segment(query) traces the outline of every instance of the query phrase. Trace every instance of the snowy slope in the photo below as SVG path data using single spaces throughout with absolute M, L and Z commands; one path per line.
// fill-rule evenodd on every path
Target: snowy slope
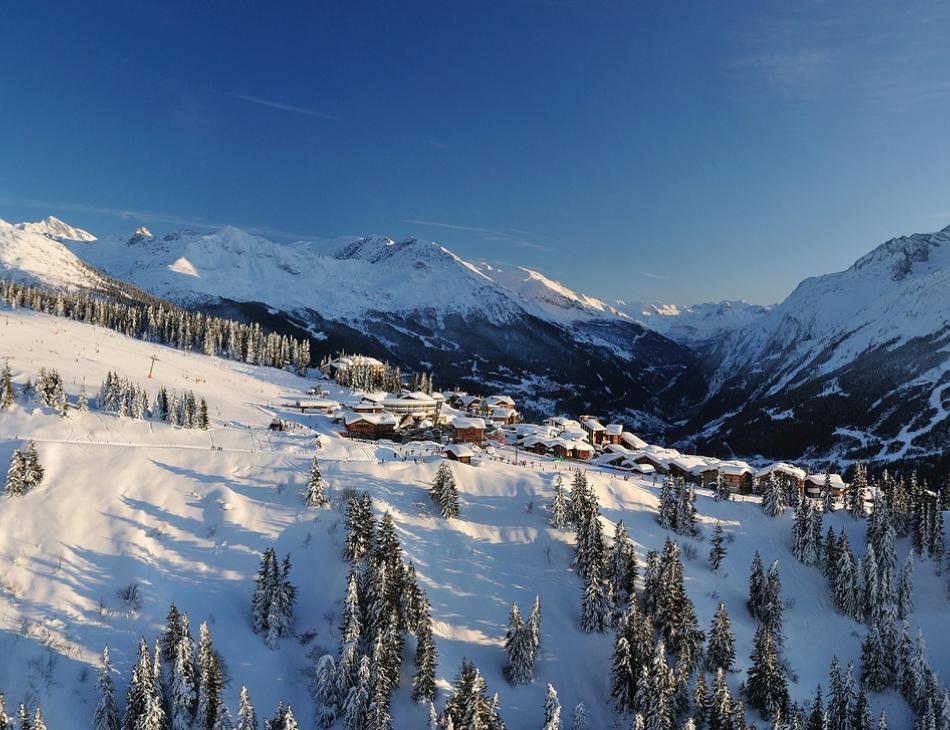
M 701 418 L 712 419 L 751 399 L 751 408 L 782 413 L 792 408 L 812 431 L 805 439 L 826 452 L 833 449 L 856 458 L 904 458 L 942 451 L 950 431 L 950 238 L 950 226 L 938 232 L 894 238 L 870 252 L 845 271 L 804 280 L 786 300 L 746 326 L 732 332 L 718 343 L 713 358 L 718 367 L 712 376 L 711 395 Z M 724 438 L 752 417 L 747 406 L 733 427 L 727 422 L 720 435 Z M 743 444 L 734 447 L 755 451 L 762 448 Z M 791 448 L 804 442 L 799 437 Z
M 33 233 L 37 233 L 58 240 L 66 240 L 84 242 L 90 242 L 98 240 L 94 235 L 82 229 L 73 227 L 52 215 L 41 221 L 35 222 L 23 222 L 16 224 L 16 228 Z
M 426 491 L 438 464 L 436 456 L 404 461 L 390 448 L 336 438 L 327 417 L 289 415 L 306 427 L 296 433 L 272 434 L 265 428 L 281 400 L 298 394 L 312 383 L 285 373 L 158 347 L 87 325 L 23 311 L 0 311 L 3 345 L 19 382 L 44 367 L 59 368 L 73 397 L 83 381 L 91 394 L 110 367 L 146 385 L 152 396 L 159 386 L 191 389 L 208 399 L 213 422 L 210 432 L 183 431 L 154 421 L 131 421 L 95 411 L 63 419 L 35 405 L 0 413 L 0 465 L 25 438 L 36 438 L 47 475 L 41 487 L 22 498 L 0 502 L 0 652 L 0 683 L 9 705 L 28 698 L 40 700 L 51 728 L 86 728 L 95 703 L 90 667 L 106 641 L 122 674 L 118 689 L 122 697 L 139 635 L 155 638 L 171 599 L 190 614 L 193 628 L 206 619 L 231 673 L 225 699 L 233 709 L 240 685 L 247 683 L 260 715 L 269 716 L 278 698 L 291 702 L 304 727 L 312 727 L 306 654 L 314 645 L 332 651 L 338 644 L 336 620 L 324 620 L 329 610 L 339 617 L 347 566 L 339 556 L 343 535 L 340 512 L 305 510 L 299 496 L 310 457 L 317 452 L 334 496 L 344 487 L 369 491 L 378 511 L 392 510 L 403 546 L 431 599 L 439 661 L 440 705 L 463 656 L 473 660 L 502 699 L 502 715 L 512 730 L 538 728 L 546 683 L 554 683 L 566 708 L 584 700 L 597 728 L 628 727 L 608 710 L 611 635 L 585 635 L 578 628 L 581 581 L 568 569 L 572 554 L 570 532 L 549 529 L 544 511 L 556 465 L 546 460 L 519 467 L 497 461 L 453 467 L 462 495 L 462 518 L 448 521 L 432 516 Z M 705 530 L 719 519 L 733 537 L 720 575 L 711 574 L 703 558 L 686 562 L 687 587 L 705 629 L 719 600 L 727 603 L 737 637 L 738 672 L 729 678 L 734 690 L 744 677 L 754 627 L 745 610 L 746 581 L 753 548 L 767 561 L 780 559 L 786 608 L 787 658 L 799 681 L 791 685 L 794 699 L 805 701 L 825 675 L 831 654 L 858 662 L 863 628 L 834 612 L 820 572 L 794 562 L 788 547 L 790 516 L 774 521 L 763 516 L 756 497 L 717 504 L 703 491 L 697 504 Z M 271 544 L 293 556 L 292 578 L 299 587 L 297 631 L 317 634 L 308 648 L 287 639 L 274 653 L 250 629 L 249 603 L 260 552 Z M 660 548 L 668 533 L 656 524 L 657 488 L 645 480 L 623 480 L 592 469 L 590 473 L 607 521 L 625 520 L 642 562 L 646 550 Z M 504 682 L 502 640 L 512 599 L 526 609 L 536 594 L 543 601 L 542 646 L 534 684 L 513 689 Z M 936 640 L 945 625 L 944 580 L 919 569 L 911 627 L 920 625 L 931 638 L 930 663 L 946 677 L 950 671 L 950 645 Z M 409 660 L 394 701 L 395 727 L 407 730 L 423 727 L 423 713 L 408 701 Z M 144 598 L 139 615 L 120 614 L 115 590 L 133 580 L 141 582 Z M 873 700 L 887 705 L 892 727 L 909 727 L 907 708 L 891 694 Z M 836 529 L 846 528 L 853 545 L 863 545 L 863 525 L 840 512 L 830 518 Z M 153 381 L 145 379 L 152 354 L 160 356 Z M 321 433 L 322 450 L 314 452 L 314 432 Z M 709 545 L 694 543 L 701 557 Z
M 40 232 L 19 227 L 0 220 L 0 275 L 20 280 L 43 284 L 55 288 L 97 288 L 103 284 L 104 279 L 61 243 Z

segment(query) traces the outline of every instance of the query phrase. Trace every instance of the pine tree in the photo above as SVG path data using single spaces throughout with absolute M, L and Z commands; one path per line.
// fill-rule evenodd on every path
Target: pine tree
M 771 565 L 767 573 L 764 600 L 761 613 L 761 620 L 771 633 L 773 640 L 780 646 L 784 643 L 783 626 L 783 604 L 781 596 L 781 587 L 778 569 L 778 561 L 776 560 Z
M 14 449 L 6 476 L 4 494 L 9 497 L 14 497 L 23 495 L 27 491 L 27 486 L 25 482 L 26 472 L 25 458 L 22 452 L 18 449 Z
M 825 730 L 825 720 L 826 722 L 825 712 L 822 700 L 822 694 L 821 685 L 818 684 L 805 724 L 804 730 Z
M 722 560 L 726 554 L 726 550 L 724 546 L 723 529 L 720 522 L 717 520 L 713 533 L 709 555 L 709 563 L 713 571 L 717 572 L 721 565 Z
M 431 494 L 433 499 L 439 508 L 442 517 L 446 519 L 459 517 L 459 495 L 452 472 L 447 462 L 443 462 L 439 467 L 432 485 Z
M 727 501 L 732 498 L 725 476 L 721 470 L 717 470 L 716 481 L 714 487 L 714 491 L 713 495 L 716 502 Z
M 316 722 L 322 727 L 327 728 L 331 727 L 340 713 L 337 694 L 336 673 L 336 665 L 332 655 L 326 654 L 318 660 L 315 671 L 315 699 L 317 706 Z
M 166 623 L 161 638 L 161 654 L 163 662 L 168 665 L 173 665 L 176 659 L 176 653 L 178 644 L 182 637 L 181 614 L 173 601 L 169 606 L 169 610 L 166 616 Z
M 746 695 L 751 706 L 759 710 L 765 719 L 771 719 L 779 715 L 784 716 L 789 705 L 789 696 L 785 671 L 781 664 L 771 631 L 764 624 L 760 624 L 755 634 L 753 651 L 751 657 L 752 665 L 748 671 L 746 683 Z
M 635 594 L 635 585 L 637 574 L 637 559 L 633 545 L 627 534 L 625 526 L 622 520 L 618 520 L 615 526 L 614 538 L 607 561 L 607 577 L 610 588 L 610 593 L 613 603 L 613 618 L 615 623 L 626 608 L 627 604 Z
M 237 721 L 234 730 L 258 730 L 259 727 L 256 713 L 250 699 L 249 693 L 246 686 L 241 686 L 237 715 Z
M 175 654 L 172 665 L 171 704 L 170 711 L 173 730 L 190 730 L 196 707 L 198 678 L 194 660 L 194 649 L 189 627 L 187 614 L 180 614 L 177 619 L 179 625 L 177 641 L 174 650 Z
M 0 411 L 6 411 L 11 409 L 15 403 L 15 394 L 12 379 L 12 374 L 9 366 L 9 362 L 5 362 L 3 369 L 0 372 Z
M 568 506 L 566 496 L 563 487 L 562 477 L 559 473 L 555 479 L 553 487 L 554 493 L 553 499 L 550 508 L 550 526 L 557 529 L 562 529 L 566 527 L 568 523 Z
M 886 710 L 882 709 L 877 723 L 876 730 L 889 730 L 887 719 Z
M 859 463 L 855 467 L 855 472 L 851 482 L 846 489 L 844 495 L 844 503 L 845 507 L 854 519 L 865 519 L 868 515 L 865 500 L 868 487 L 867 474 L 864 465 Z
M 862 683 L 870 690 L 876 692 L 883 691 L 889 684 L 889 674 L 886 662 L 883 640 L 878 623 L 873 623 L 862 645 Z
M 581 619 L 581 629 L 589 633 L 602 633 L 607 630 L 609 615 L 609 598 L 607 585 L 600 576 L 600 568 L 595 562 L 591 569 L 590 574 L 586 582 L 582 604 Z
M 706 666 L 709 671 L 715 671 L 721 668 L 725 673 L 731 670 L 735 660 L 735 642 L 727 609 L 724 603 L 720 602 L 711 624 L 708 644 L 706 650 Z
M 24 466 L 23 485 L 24 483 L 24 492 L 28 492 L 38 487 L 42 483 L 45 472 L 44 468 L 40 462 L 35 442 L 31 440 L 28 443 L 23 462 Z
M 763 612 L 766 599 L 766 583 L 762 561 L 758 551 L 755 551 L 750 572 L 748 597 L 747 604 L 749 611 L 753 618 L 761 619 Z
M 504 642 L 504 646 L 507 656 L 507 662 L 504 669 L 505 678 L 513 685 L 529 684 L 533 679 L 533 654 L 532 647 L 533 641 L 530 631 L 524 624 L 517 604 L 513 602 L 510 614 L 509 623 Z
M 349 690 L 343 705 L 344 727 L 348 730 L 362 730 L 369 710 L 372 677 L 369 657 L 364 655 L 359 662 L 356 679 L 353 685 Z
M 873 730 L 873 722 L 871 714 L 870 702 L 867 694 L 863 686 L 857 696 L 856 700 L 853 704 L 851 710 L 850 726 L 851 730 Z
M 826 472 L 822 491 L 823 501 L 823 511 L 830 514 L 836 510 L 836 498 L 833 492 L 831 485 L 830 473 Z
M 122 730 L 141 730 L 141 723 L 149 708 L 149 698 L 154 692 L 155 682 L 152 673 L 152 665 L 147 644 L 144 639 L 140 639 L 137 664 L 133 667 L 131 681 L 127 692 L 126 707 L 122 723 Z
M 661 526 L 667 529 L 674 529 L 676 522 L 676 508 L 677 502 L 675 492 L 675 484 L 673 475 L 668 473 L 662 485 L 659 497 L 658 521 Z
M 38 706 L 37 708 L 35 708 L 31 730 L 48 730 L 41 710 Z
M 764 512 L 771 517 L 778 517 L 784 515 L 787 508 L 786 495 L 785 490 L 778 481 L 774 472 L 766 479 L 765 488 L 762 497 L 762 507 Z
M 709 717 L 709 713 L 711 700 L 704 672 L 698 671 L 697 676 L 693 691 L 692 704 L 692 715 L 696 723 L 697 730 L 702 730 L 706 727 Z
M 833 577 L 833 590 L 835 604 L 839 611 L 852 618 L 858 618 L 858 598 L 856 592 L 856 577 L 853 557 L 844 532 L 842 532 L 840 537 L 837 551 L 838 555 L 837 563 Z
M 218 659 L 214 653 L 213 642 L 209 626 L 206 622 L 202 622 L 199 627 L 199 635 L 196 662 L 197 684 L 198 691 L 194 723 L 196 730 L 214 730 L 213 726 L 221 701 L 221 693 L 222 689 Z
M 586 706 L 582 701 L 573 707 L 571 725 L 571 730 L 590 730 L 590 718 Z
M 412 680 L 412 697 L 415 702 L 434 701 L 436 693 L 435 675 L 437 666 L 437 655 L 432 628 L 432 621 L 427 598 L 423 592 L 419 618 L 416 629 L 415 673 Z
M 374 520 L 372 513 L 372 500 L 366 492 L 361 495 L 354 495 L 348 501 L 345 519 L 346 533 L 346 541 L 344 553 L 347 560 L 352 561 L 360 559 L 370 551 L 373 542 Z
M 732 719 L 734 708 L 734 702 L 725 678 L 725 674 L 721 669 L 716 672 L 708 715 L 708 725 L 711 730 L 734 730 Z
M 100 661 L 96 683 L 98 698 L 98 703 L 94 714 L 93 726 L 95 730 L 119 730 L 120 724 L 120 717 L 115 695 L 115 688 L 112 677 L 113 669 L 109 655 L 108 645 L 103 651 Z M 4 725 L 5 713 L 0 705 L 0 728 Z
M 556 690 L 551 684 L 548 683 L 544 705 L 544 724 L 541 730 L 561 730 L 561 707 Z
M 326 508 L 330 506 L 330 500 L 326 493 L 326 484 L 321 473 L 317 458 L 314 456 L 311 462 L 309 479 L 305 488 L 303 497 L 305 505 L 312 508 Z

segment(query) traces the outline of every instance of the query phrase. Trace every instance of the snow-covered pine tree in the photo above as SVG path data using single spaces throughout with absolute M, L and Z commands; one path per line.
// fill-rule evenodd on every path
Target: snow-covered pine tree
M 676 522 L 676 511 L 677 505 L 674 476 L 668 473 L 662 485 L 659 497 L 659 503 L 657 519 L 661 527 L 668 529 L 674 529 Z
M 732 496 L 730 491 L 724 474 L 721 470 L 717 470 L 716 481 L 714 487 L 713 495 L 716 502 L 726 501 L 730 500 Z
M 674 529 L 677 533 L 688 536 L 695 536 L 697 531 L 695 525 L 696 518 L 695 497 L 695 490 L 681 479 L 678 483 L 675 515 L 674 522 Z
M 580 702 L 572 709 L 571 730 L 590 730 L 590 718 L 589 713 L 584 702 Z
M 897 589 L 896 604 L 897 617 L 902 620 L 906 619 L 910 612 L 913 611 L 914 604 L 913 597 L 913 553 L 909 552 L 904 565 L 901 571 Z
M 699 670 L 694 686 L 692 696 L 692 717 L 695 719 L 697 730 L 702 730 L 706 727 L 709 720 L 709 711 L 711 700 L 704 672 Z
M 541 642 L 541 609 L 540 596 L 536 595 L 527 621 L 525 626 L 530 638 L 531 656 L 531 662 L 533 668 Z
M 735 659 L 735 642 L 727 609 L 724 603 L 720 602 L 711 624 L 706 651 L 706 666 L 709 671 L 714 672 L 718 669 L 728 672 L 732 669 Z
M 581 629 L 589 633 L 602 633 L 606 631 L 609 623 L 610 605 L 608 587 L 605 581 L 601 578 L 599 565 L 595 561 L 591 567 L 586 583 L 582 602 L 581 619 Z
M 825 575 L 831 582 L 836 573 L 838 556 L 838 539 L 835 533 L 832 525 L 829 525 L 826 535 L 823 550 L 823 562 L 822 567 Z
M 765 599 L 761 614 L 761 620 L 770 631 L 773 639 L 779 647 L 784 643 L 783 628 L 783 604 L 781 596 L 781 587 L 778 569 L 778 560 L 771 564 L 766 577 Z
M 265 636 L 265 642 L 271 650 L 276 648 L 280 639 L 289 636 L 293 632 L 294 616 L 293 610 L 296 598 L 296 587 L 290 583 L 289 576 L 291 565 L 289 553 L 287 554 L 277 575 L 269 602 L 267 618 L 267 630 Z
M 618 626 L 615 641 L 611 669 L 611 697 L 614 708 L 619 714 L 624 714 L 632 710 L 635 702 L 638 672 L 635 666 L 633 654 L 627 634 L 630 630 L 625 614 Z
M 577 528 L 579 526 L 580 518 L 589 512 L 590 502 L 593 495 L 587 480 L 585 472 L 579 470 L 575 470 L 570 492 L 569 519 Z
M 360 660 L 357 671 L 356 679 L 353 685 L 349 690 L 344 701 L 342 710 L 345 730 L 363 730 L 369 709 L 372 689 L 372 675 L 369 656 L 363 655 Z
M 713 532 L 708 560 L 711 568 L 714 572 L 719 570 L 722 560 L 726 554 L 726 549 L 724 545 L 724 532 L 721 524 L 717 519 Z
M 525 626 L 519 609 L 516 603 L 513 603 L 511 608 L 508 627 L 504 641 L 504 648 L 508 659 L 503 670 L 506 678 L 513 685 L 529 684 L 533 679 L 533 652 L 532 648 L 533 640 L 529 629 Z
M 560 472 L 555 478 L 553 488 L 553 497 L 550 509 L 550 517 L 549 521 L 551 526 L 557 529 L 562 529 L 566 527 L 568 523 L 568 505 L 565 493 L 563 487 L 563 481 Z
M 40 486 L 44 478 L 45 470 L 40 461 L 35 442 L 30 440 L 24 453 L 24 492 L 28 492 Z
M 166 618 L 166 624 L 161 636 L 161 654 L 163 662 L 169 666 L 173 665 L 176 659 L 176 652 L 178 643 L 182 637 L 181 615 L 175 603 L 171 602 Z
M 48 730 L 40 707 L 36 707 L 34 711 L 33 719 L 32 723 L 31 730 Z
M 195 664 L 194 645 L 190 630 L 188 613 L 179 613 L 177 617 L 178 629 L 176 630 L 177 638 L 174 648 L 174 656 L 170 664 L 172 668 L 172 677 L 170 691 L 170 707 L 169 711 L 173 730 L 190 730 L 196 709 L 198 676 Z
M 143 637 L 139 643 L 137 663 L 133 666 L 131 681 L 127 692 L 126 707 L 122 722 L 122 730 L 143 730 L 144 718 L 154 714 L 154 708 L 151 699 L 155 693 L 155 680 L 148 647 Z
M 754 646 L 751 658 L 752 664 L 748 671 L 745 686 L 749 705 L 758 710 L 767 719 L 786 715 L 790 701 L 785 670 L 779 658 L 777 648 L 771 632 L 764 624 L 760 624 L 755 633 Z
M 333 725 L 340 713 L 339 700 L 337 694 L 336 671 L 336 664 L 332 655 L 326 654 L 319 658 L 314 673 L 314 697 L 317 708 L 316 722 L 320 727 L 328 728 Z
M 734 701 L 726 681 L 725 673 L 721 669 L 716 672 L 714 681 L 712 695 L 708 712 L 708 722 L 710 730 L 732 730 L 734 726 L 732 720 L 734 709 Z
M 786 495 L 785 490 L 778 480 L 773 472 L 767 478 L 762 496 L 762 509 L 769 517 L 778 517 L 784 515 L 787 508 Z
M 7 497 L 14 497 L 23 495 L 27 491 L 27 486 L 25 482 L 26 476 L 26 466 L 24 454 L 18 449 L 14 449 L 6 475 L 4 493 Z
M 119 730 L 120 724 L 120 717 L 115 694 L 115 687 L 112 677 L 113 669 L 109 655 L 108 645 L 101 655 L 96 684 L 98 701 L 93 720 L 93 730 Z M 5 713 L 0 705 L 0 727 L 5 726 Z
M 837 563 L 834 574 L 831 578 L 835 605 L 842 613 L 857 620 L 862 620 L 863 607 L 859 603 L 857 591 L 857 579 L 853 556 L 844 530 L 840 535 L 837 551 L 838 555 Z
M 541 730 L 561 730 L 561 707 L 557 693 L 553 685 L 548 684 L 547 687 L 544 705 L 544 723 Z
M 766 581 L 762 562 L 758 551 L 755 551 L 750 571 L 749 586 L 747 605 L 748 609 L 753 618 L 758 619 L 762 617 L 766 599 Z
M 268 626 L 268 617 L 270 610 L 270 603 L 275 590 L 275 586 L 279 579 L 276 554 L 273 548 L 267 547 L 262 555 L 261 563 L 258 574 L 255 580 L 256 588 L 252 598 L 252 625 L 255 633 L 262 633 L 266 631 Z
M 862 684 L 872 691 L 880 692 L 887 688 L 889 681 L 889 672 L 886 663 L 884 643 L 880 632 L 878 622 L 873 622 L 862 645 Z
M 830 473 L 826 471 L 825 474 L 822 492 L 823 503 L 823 511 L 826 513 L 831 513 L 835 511 L 837 501 L 832 488 L 831 483 Z
M 846 488 L 844 494 L 844 506 L 854 519 L 865 519 L 868 515 L 865 500 L 868 488 L 867 471 L 863 464 L 857 463 L 851 483 Z
M 328 508 L 330 505 L 330 500 L 326 493 L 326 483 L 322 476 L 317 458 L 314 456 L 311 462 L 309 477 L 303 495 L 304 502 L 307 507 L 316 508 Z
M 9 362 L 5 362 L 3 369 L 0 372 L 0 411 L 6 411 L 11 409 L 15 403 L 15 394 Z
M 372 500 L 366 492 L 360 495 L 354 495 L 348 500 L 345 521 L 346 533 L 344 555 L 348 561 L 358 560 L 368 553 L 373 543 L 374 523 L 372 512 Z
M 822 526 L 823 519 L 821 510 L 817 509 L 813 501 L 809 499 L 807 502 L 809 506 L 808 512 L 809 516 L 809 525 L 808 536 L 805 545 L 805 552 L 804 561 L 806 565 L 813 566 L 820 566 L 822 562 L 824 551 L 822 540 Z
M 635 550 L 629 538 L 623 520 L 618 520 L 615 526 L 614 538 L 607 561 L 607 576 L 610 587 L 610 593 L 613 603 L 613 619 L 614 623 L 626 609 L 627 604 L 635 594 L 635 584 L 638 570 Z
M 211 633 L 207 622 L 202 622 L 199 627 L 199 635 L 195 668 L 196 668 L 198 689 L 194 725 L 196 730 L 214 730 L 214 724 L 221 702 L 222 680 L 218 658 L 215 653 Z
M 415 671 L 412 681 L 412 697 L 415 702 L 434 701 L 436 693 L 435 675 L 437 666 L 437 653 L 432 630 L 432 621 L 427 597 L 423 591 L 421 599 L 420 614 L 416 627 Z

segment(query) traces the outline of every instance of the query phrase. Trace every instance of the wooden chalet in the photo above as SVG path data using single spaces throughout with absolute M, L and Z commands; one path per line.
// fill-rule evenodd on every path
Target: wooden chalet
M 465 418 L 461 417 L 456 417 L 451 420 L 452 440 L 456 443 L 471 443 L 480 444 L 484 442 L 485 434 L 485 423 L 483 419 L 474 417 Z
M 348 433 L 367 438 L 380 438 L 394 436 L 399 422 L 396 416 L 388 413 L 366 413 L 352 412 L 344 415 L 343 422 Z
M 805 494 L 810 497 L 819 498 L 824 495 L 825 485 L 827 480 L 833 494 L 836 498 L 842 495 L 847 486 L 839 474 L 833 473 L 826 474 L 813 474 L 805 476 L 803 482 Z
M 806 472 L 802 469 L 786 463 L 780 462 L 776 462 L 756 471 L 754 476 L 758 491 L 761 491 L 763 486 L 773 474 L 778 477 L 790 480 L 796 485 L 799 495 L 803 494 Z
M 588 415 L 584 415 L 579 418 L 581 426 L 587 434 L 587 436 L 591 443 L 595 445 L 600 445 L 606 442 L 607 438 L 607 428 L 598 421 L 595 417 Z
M 614 445 L 620 445 L 623 431 L 623 426 L 620 424 L 608 424 L 606 427 L 606 443 Z
M 456 461 L 463 464 L 470 464 L 475 453 L 471 448 L 463 444 L 453 443 L 443 447 L 442 452 L 445 457 L 450 460 Z

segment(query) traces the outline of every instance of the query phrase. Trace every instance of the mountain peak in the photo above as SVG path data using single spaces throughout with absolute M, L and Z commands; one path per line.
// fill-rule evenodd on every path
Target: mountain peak
M 71 226 L 55 216 L 50 215 L 42 221 L 36 222 L 22 222 L 15 225 L 17 229 L 39 234 L 58 241 L 66 240 L 84 242 L 92 242 L 97 240 L 96 236 L 84 230 Z
M 154 238 L 154 236 L 148 228 L 144 226 L 140 226 L 140 227 L 136 229 L 133 235 L 136 236 L 146 238 Z

